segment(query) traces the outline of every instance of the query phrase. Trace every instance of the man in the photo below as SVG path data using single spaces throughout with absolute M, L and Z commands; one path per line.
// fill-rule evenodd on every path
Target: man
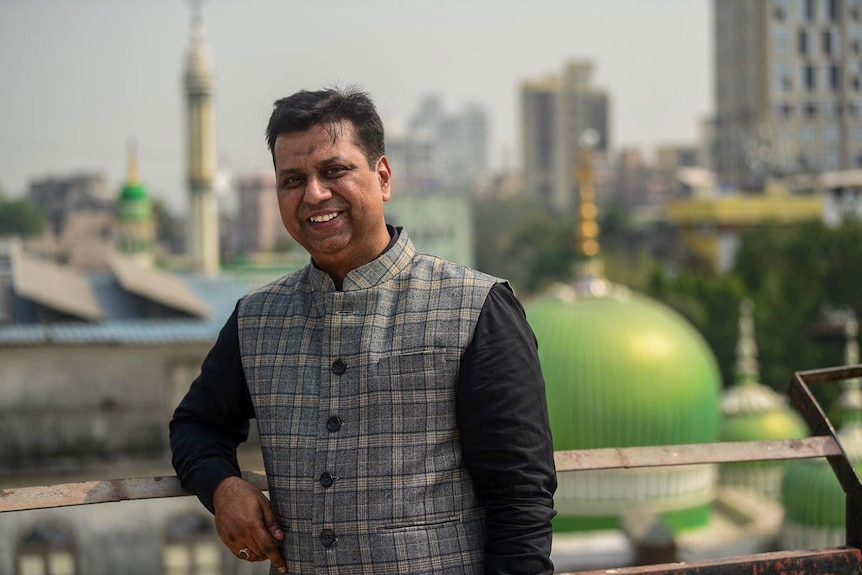
M 432 256 L 417 253 L 406 232 L 386 225 L 383 204 L 390 199 L 391 168 L 384 152 L 383 125 L 368 95 L 357 91 L 300 92 L 276 102 L 266 133 L 275 168 L 279 210 L 286 229 L 311 255 L 310 265 L 242 298 L 171 421 L 172 460 L 183 485 L 213 511 L 219 536 L 236 556 L 252 561 L 271 560 L 273 570 L 293 573 L 534 574 L 554 572 L 549 558 L 555 475 L 543 382 L 534 339 L 521 307 L 505 282 Z M 235 446 L 247 438 L 250 417 L 257 419 L 271 499 L 240 478 Z

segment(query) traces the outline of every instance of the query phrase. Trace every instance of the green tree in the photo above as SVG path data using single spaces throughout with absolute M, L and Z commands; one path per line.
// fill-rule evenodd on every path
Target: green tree
M 732 382 L 735 362 L 735 349 L 738 336 L 738 315 L 739 305 L 745 296 L 745 288 L 739 278 L 732 275 L 713 275 L 697 273 L 684 273 L 670 278 L 661 268 L 656 268 L 653 273 L 647 286 L 647 293 L 673 308 L 690 321 L 704 337 L 716 356 L 722 376 L 722 381 L 726 383 Z
M 161 198 L 152 198 L 152 207 L 157 241 L 167 247 L 172 253 L 183 253 L 185 248 L 185 240 L 184 223 L 182 219 L 172 214 L 167 205 Z
M 5 199 L 0 194 L 0 236 L 14 236 L 31 237 L 40 235 L 44 230 L 46 223 L 46 218 L 44 213 L 39 207 L 24 199 Z
M 858 221 L 848 221 L 835 228 L 829 228 L 819 221 L 792 226 L 764 226 L 745 232 L 742 236 L 734 271 L 741 279 L 756 305 L 757 338 L 764 382 L 785 390 L 792 372 L 843 364 L 844 343 L 839 326 L 832 326 L 832 333 L 817 328 L 824 324 L 824 312 L 831 309 L 848 310 L 859 316 L 862 306 L 859 261 L 862 250 L 862 229 Z M 815 392 L 828 407 L 838 389 L 833 386 Z

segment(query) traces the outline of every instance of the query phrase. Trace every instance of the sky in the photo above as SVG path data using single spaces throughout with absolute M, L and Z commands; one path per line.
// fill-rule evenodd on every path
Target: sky
M 356 83 L 371 93 L 386 124 L 411 115 L 424 95 L 439 94 L 446 109 L 454 112 L 469 102 L 484 106 L 491 118 L 491 165 L 517 168 L 520 163 L 519 87 L 523 81 L 561 72 L 568 59 L 589 59 L 595 63 L 594 84 L 611 93 L 611 146 L 639 146 L 646 152 L 659 143 L 695 142 L 699 122 L 713 111 L 712 0 L 317 0 L 202 0 L 205 37 L 213 58 L 218 160 L 221 169 L 235 176 L 272 169 L 263 133 L 274 100 L 300 90 Z M 99 171 L 118 191 L 125 177 L 128 142 L 136 141 L 142 179 L 153 194 L 181 213 L 185 208 L 184 174 L 185 144 L 182 75 L 189 43 L 191 0 L 0 0 L 0 185 L 10 197 L 24 194 L 31 179 Z

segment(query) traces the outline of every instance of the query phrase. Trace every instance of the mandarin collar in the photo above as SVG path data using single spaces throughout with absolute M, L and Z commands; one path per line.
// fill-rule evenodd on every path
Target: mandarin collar
M 343 280 L 341 291 L 351 291 L 367 289 L 388 281 L 396 276 L 410 264 L 416 252 L 414 245 L 404 230 L 400 227 L 396 229 L 397 237 L 394 241 L 382 254 L 372 261 L 349 272 Z M 312 263 L 309 267 L 309 277 L 314 288 L 327 292 L 333 292 L 338 291 L 331 277 Z

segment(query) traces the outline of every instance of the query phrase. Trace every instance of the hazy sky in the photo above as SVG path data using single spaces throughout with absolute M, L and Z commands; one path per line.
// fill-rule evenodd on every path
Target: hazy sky
M 213 55 L 219 164 L 237 174 L 270 168 L 263 132 L 273 100 L 300 89 L 357 83 L 372 93 L 385 120 L 410 115 L 423 94 L 439 93 L 449 111 L 471 101 L 485 106 L 491 118 L 493 164 L 519 164 L 519 83 L 526 79 L 561 71 L 567 59 L 591 59 L 596 63 L 595 84 L 610 91 L 612 102 L 612 145 L 651 146 L 660 142 L 695 141 L 698 120 L 712 112 L 712 1 L 706 0 L 204 0 L 205 37 Z M 185 207 L 182 73 L 189 41 L 190 3 L 186 0 L 0 0 L 0 183 L 10 195 L 22 194 L 32 178 L 86 171 L 102 172 L 114 188 L 121 185 L 125 172 L 127 142 L 134 138 L 138 144 L 142 177 L 152 192 L 180 210 Z

